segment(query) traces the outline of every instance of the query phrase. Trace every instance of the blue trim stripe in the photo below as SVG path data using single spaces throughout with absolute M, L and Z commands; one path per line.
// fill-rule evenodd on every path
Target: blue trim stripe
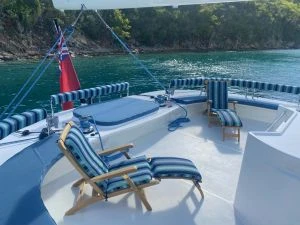
M 59 137 L 56 133 L 38 142 L 35 143 L 23 150 L 1 165 L 0 176 L 0 181 L 5 181 L 5 185 L 0 186 L 1 199 L 0 210 L 0 225 L 57 225 L 47 210 L 41 197 L 41 183 L 48 170 L 58 161 L 63 155 L 59 149 L 56 142 Z

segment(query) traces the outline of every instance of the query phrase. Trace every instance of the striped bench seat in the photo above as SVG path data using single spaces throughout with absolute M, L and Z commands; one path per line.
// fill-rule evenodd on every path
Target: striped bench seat
M 34 109 L 29 111 L 14 115 L 5 119 L 1 121 L 0 122 L 0 140 L 4 138 L 10 134 L 23 128 L 45 119 L 47 117 L 47 113 L 45 109 Z
M 184 158 L 168 157 L 154 157 L 150 159 L 151 170 L 154 178 L 159 179 L 168 179 L 173 178 L 178 179 L 186 179 L 195 181 L 199 182 L 203 181 L 201 175 L 192 161 L 189 160 Z

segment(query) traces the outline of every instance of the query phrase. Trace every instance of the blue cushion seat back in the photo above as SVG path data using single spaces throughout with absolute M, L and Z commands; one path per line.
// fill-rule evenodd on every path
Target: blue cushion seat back
M 46 118 L 47 117 L 47 113 L 45 109 L 34 109 L 29 111 L 14 115 L 5 119 L 0 122 L 0 140 L 12 133 L 30 125 L 31 125 Z
M 153 175 L 153 177 L 161 179 L 164 178 L 179 178 L 193 180 L 199 182 L 201 182 L 202 178 L 201 175 L 198 170 L 195 166 L 193 162 L 187 159 L 182 158 L 170 157 L 153 157 L 150 162 Z
M 227 109 L 228 107 L 228 99 L 227 82 L 225 81 L 219 81 L 209 80 L 208 83 L 208 91 L 207 89 L 208 100 L 211 100 L 212 102 L 212 106 L 210 106 L 214 109 Z
M 65 143 L 66 146 L 69 150 L 73 156 L 74 159 L 77 163 L 80 168 L 91 178 L 108 172 L 108 167 L 104 161 L 97 154 L 92 148 L 88 142 L 79 128 L 75 126 L 72 126 L 66 138 Z M 107 181 L 102 181 L 104 182 L 99 182 L 99 186 L 104 192 L 107 186 Z

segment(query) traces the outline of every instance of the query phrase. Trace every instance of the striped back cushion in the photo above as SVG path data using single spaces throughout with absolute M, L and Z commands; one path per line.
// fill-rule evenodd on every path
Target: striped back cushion
M 0 140 L 12 133 L 30 125 L 42 120 L 46 118 L 47 117 L 47 113 L 45 109 L 34 109 L 29 111 L 14 115 L 5 119 L 1 121 L 0 122 Z
M 211 100 L 212 102 L 212 108 L 215 109 L 227 109 L 228 107 L 228 97 L 227 82 L 225 81 L 221 81 L 209 80 L 208 83 L 208 87 L 207 94 L 208 100 Z
M 66 138 L 65 143 L 66 146 L 73 156 L 79 167 L 91 178 L 108 172 L 108 167 L 104 161 L 99 157 L 90 145 L 79 128 L 76 126 L 72 126 Z M 107 183 L 108 182 L 104 181 L 99 183 L 99 187 L 103 190 L 105 190 L 107 186 Z
M 128 92 L 129 88 L 129 84 L 128 82 L 125 82 L 121 83 L 114 84 L 108 85 L 106 85 L 99 87 L 84 89 L 75 91 L 60 93 L 55 95 L 51 95 L 51 104 L 57 105 L 70 101 L 76 101 L 76 100 L 92 98 L 109 95 L 109 94 L 120 93 L 124 91 Z
M 170 81 L 170 89 L 173 89 L 185 87 L 194 87 L 203 85 L 206 80 L 224 81 L 228 81 L 228 84 L 231 86 L 243 88 L 254 89 L 265 91 L 271 91 L 282 92 L 292 94 L 300 94 L 300 87 L 288 85 L 275 84 L 250 80 L 237 79 L 229 78 L 214 78 L 202 77 L 198 77 L 196 78 L 174 79 Z
M 172 89 L 184 87 L 195 87 L 199 86 L 204 85 L 204 78 L 200 77 L 196 77 L 198 78 L 191 78 L 179 79 L 175 79 L 171 80 L 170 84 L 170 88 Z

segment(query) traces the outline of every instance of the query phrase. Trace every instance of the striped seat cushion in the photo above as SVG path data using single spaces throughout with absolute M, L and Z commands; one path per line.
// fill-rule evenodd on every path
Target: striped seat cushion
M 126 167 L 135 166 L 137 167 L 138 171 L 133 173 L 130 173 L 129 176 L 137 186 L 142 184 L 149 183 L 152 179 L 151 167 L 146 157 L 147 156 L 141 156 L 139 157 L 138 157 L 127 160 L 117 163 L 111 165 L 109 169 L 110 172 L 116 170 L 121 169 Z M 111 193 L 112 192 L 121 190 L 125 189 L 129 187 L 128 183 L 121 177 L 116 177 L 108 180 L 107 194 Z
M 109 171 L 111 171 L 126 167 L 131 166 L 137 166 L 138 169 L 146 168 L 151 169 L 150 165 L 146 157 L 147 156 L 140 156 L 138 157 L 137 157 L 126 160 L 120 162 L 114 163 L 109 166 Z
M 242 127 L 242 122 L 234 110 L 228 109 L 218 109 L 220 110 L 213 109 L 212 111 L 216 113 L 218 118 L 219 119 L 222 126 L 240 127 Z
M 12 133 L 30 125 L 31 125 L 46 118 L 47 117 L 47 113 L 45 109 L 34 109 L 29 111 L 14 115 L 5 119 L 0 122 L 0 140 Z
M 153 157 L 155 158 L 151 158 L 150 165 L 151 165 L 151 169 L 154 178 L 162 179 L 167 178 L 178 178 L 183 179 L 194 180 L 200 182 L 201 182 L 202 178 L 200 173 L 192 161 L 183 158 L 169 157 Z
M 66 138 L 65 143 L 65 144 L 67 148 L 73 156 L 73 157 L 77 164 L 90 178 L 107 173 L 109 169 L 105 162 L 100 158 L 92 148 L 86 139 L 81 131 L 77 126 L 72 126 Z M 103 181 L 98 183 L 99 186 L 102 190 L 104 192 L 106 191 L 107 183 L 107 181 Z
M 128 174 L 132 181 L 138 186 L 140 185 L 149 183 L 152 179 L 152 174 L 150 169 L 144 167 L 139 169 L 135 172 L 131 173 Z M 123 190 L 130 187 L 126 180 L 125 181 L 123 177 L 115 177 L 113 178 L 108 180 L 108 185 L 106 190 L 106 194 L 109 194 L 113 192 Z

